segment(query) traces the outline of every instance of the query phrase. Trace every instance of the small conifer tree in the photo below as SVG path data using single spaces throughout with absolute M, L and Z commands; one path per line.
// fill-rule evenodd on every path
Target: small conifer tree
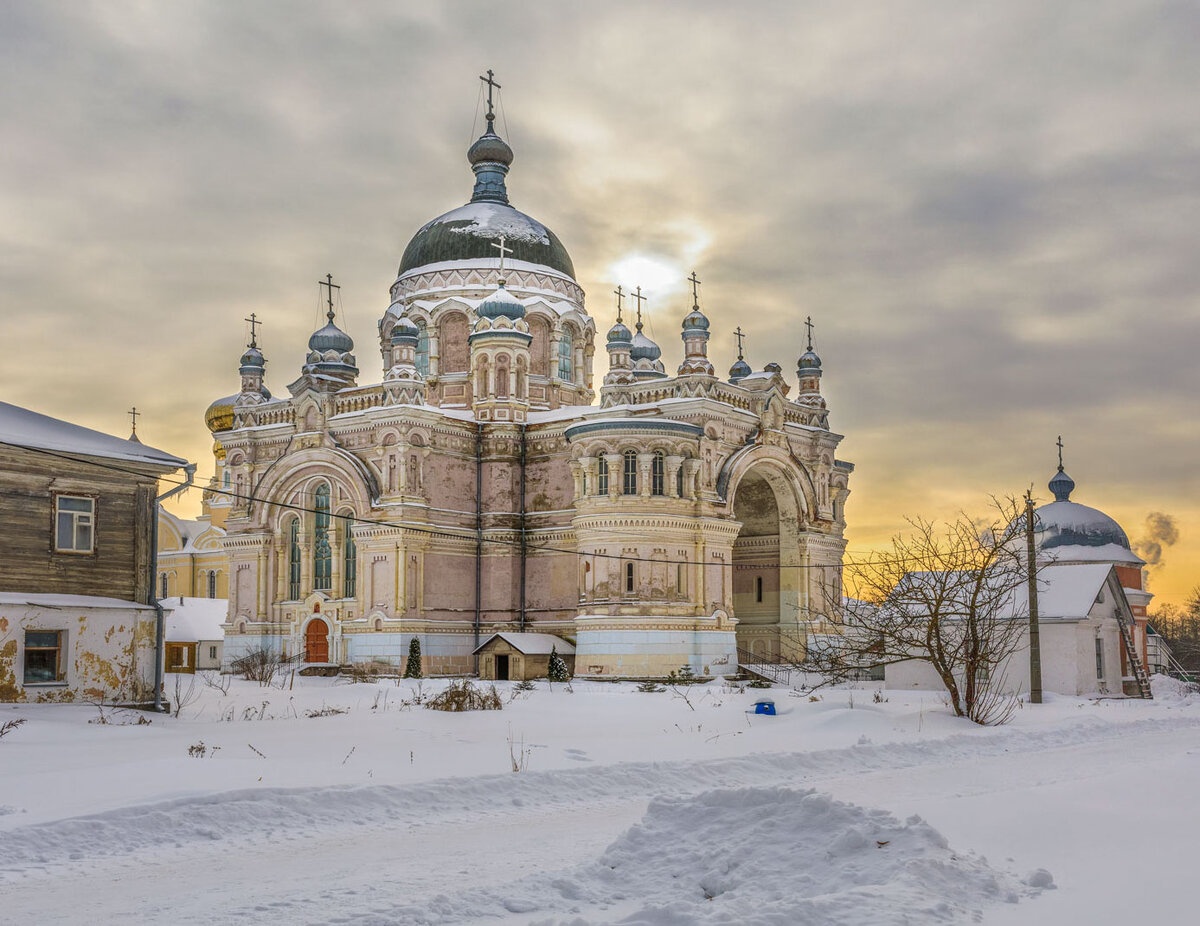
M 562 683 L 570 681 L 570 674 L 564 661 L 557 653 L 556 646 L 552 646 L 552 651 L 550 655 L 548 666 L 548 680 L 551 682 L 558 682 Z
M 404 673 L 404 678 L 422 678 L 421 650 L 419 640 L 415 635 L 410 643 L 406 665 Z

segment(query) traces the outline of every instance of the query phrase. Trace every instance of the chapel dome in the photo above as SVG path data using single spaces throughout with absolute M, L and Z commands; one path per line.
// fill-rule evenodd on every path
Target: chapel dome
M 493 319 L 501 317 L 506 317 L 512 319 L 522 318 L 525 314 L 525 306 L 510 292 L 505 287 L 504 281 L 500 281 L 498 288 L 478 306 L 477 313 L 480 317 Z
M 1103 511 L 1069 500 L 1076 483 L 1060 468 L 1048 485 L 1055 494 L 1055 501 L 1035 509 L 1035 526 L 1038 549 L 1060 561 L 1079 562 L 1110 562 L 1139 564 L 1143 562 L 1132 550 L 1127 534 L 1115 520 Z
M 658 360 L 661 356 L 661 348 L 642 332 L 639 324 L 637 333 L 633 336 L 630 354 L 632 360 Z
M 632 334 L 627 326 L 623 322 L 617 321 L 607 333 L 607 343 L 611 345 L 630 345 L 632 342 Z
M 237 394 L 214 400 L 206 410 L 205 415 L 205 423 L 210 432 L 214 433 L 232 428 L 234 420 L 234 404 L 238 398 Z

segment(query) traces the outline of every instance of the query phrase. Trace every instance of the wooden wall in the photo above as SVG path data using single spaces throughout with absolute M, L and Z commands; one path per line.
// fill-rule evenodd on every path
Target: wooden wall
M 17 448 L 0 446 L 0 591 L 39 594 L 66 594 L 100 596 L 147 603 L 154 500 L 157 490 L 157 477 L 148 471 L 138 476 L 82 462 L 71 461 Z M 94 553 L 88 554 L 54 552 L 54 497 L 58 493 L 96 497 Z M 125 469 L 138 469 L 136 463 L 112 463 Z

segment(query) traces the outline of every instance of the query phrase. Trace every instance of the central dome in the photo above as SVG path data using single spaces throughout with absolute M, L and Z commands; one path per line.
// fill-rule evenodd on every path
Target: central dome
M 503 234 L 509 259 L 547 267 L 574 279 L 573 263 L 565 248 L 554 233 L 540 222 L 505 203 L 474 201 L 429 221 L 415 234 L 406 247 L 399 267 L 398 276 L 420 267 L 444 262 L 494 260 L 498 257 L 494 242 Z

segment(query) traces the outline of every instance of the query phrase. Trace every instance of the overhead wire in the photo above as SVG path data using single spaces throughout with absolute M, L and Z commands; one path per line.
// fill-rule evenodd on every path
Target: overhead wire
M 690 565 L 708 567 L 754 569 L 832 569 L 861 566 L 901 565 L 907 560 L 900 558 L 875 557 L 866 562 L 847 561 L 837 564 L 775 563 L 738 564 L 720 561 L 712 562 L 683 559 L 653 559 L 646 557 L 584 551 L 534 543 L 526 546 L 530 552 L 558 553 L 593 559 L 609 559 L 624 562 L 639 562 L 666 565 Z M 461 533 L 455 531 L 339 513 L 237 492 L 229 489 L 209 487 L 205 490 L 226 497 L 298 512 L 327 515 L 332 519 L 355 523 L 396 528 L 409 532 L 443 539 L 475 542 L 478 536 L 472 528 Z M 31 451 L 64 460 L 86 464 L 130 475 L 145 476 L 143 472 L 90 458 L 77 456 L 0 440 L 0 445 Z M 483 543 L 519 548 L 521 541 L 484 536 Z M 185 485 L 183 481 L 160 477 L 160 481 L 174 486 Z

